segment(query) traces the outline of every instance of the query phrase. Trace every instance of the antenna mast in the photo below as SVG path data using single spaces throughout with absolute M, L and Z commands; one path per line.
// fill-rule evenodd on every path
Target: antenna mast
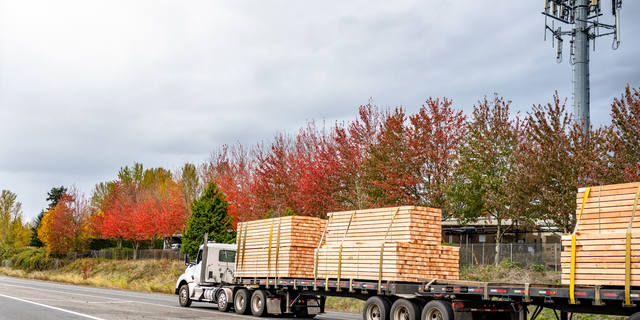
M 556 46 L 556 59 L 558 63 L 562 63 L 563 36 L 571 37 L 570 44 L 570 62 L 574 67 L 574 109 L 573 116 L 575 122 L 583 125 L 583 132 L 587 134 L 590 126 L 589 63 L 589 42 L 593 40 L 593 47 L 595 52 L 595 42 L 596 38 L 613 34 L 613 50 L 617 49 L 620 43 L 620 12 L 623 0 L 612 0 L 612 11 L 615 21 L 613 25 L 604 24 L 598 20 L 603 16 L 601 0 L 545 0 L 545 11 L 541 14 L 545 15 L 545 42 L 548 30 L 556 40 L 551 43 Z M 562 31 L 561 27 L 555 28 L 555 21 L 572 27 L 571 31 Z M 601 29 L 605 29 L 605 33 L 600 33 Z M 551 21 L 551 27 L 549 23 L 549 17 Z

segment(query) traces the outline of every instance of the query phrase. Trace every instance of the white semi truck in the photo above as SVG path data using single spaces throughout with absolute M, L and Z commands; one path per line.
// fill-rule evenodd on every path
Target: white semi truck
M 238 286 L 234 281 L 236 245 L 230 244 L 207 242 L 208 235 L 205 234 L 206 251 L 204 245 L 200 246 L 195 261 L 191 262 L 187 254 L 185 261 L 187 268 L 177 281 L 175 292 L 179 297 L 181 307 L 189 307 L 192 302 L 205 302 L 216 303 L 220 311 L 227 312 L 233 307 L 238 314 L 252 314 L 256 316 L 264 316 L 268 314 L 288 314 L 303 318 L 311 318 L 324 311 L 324 297 L 304 297 L 299 294 L 295 295 L 291 292 L 284 289 L 277 290 L 277 286 L 272 288 L 273 291 L 261 290 L 259 285 Z
M 324 312 L 326 296 L 352 297 L 366 301 L 363 310 L 363 320 L 522 320 L 538 318 L 543 308 L 552 309 L 559 320 L 568 320 L 571 313 L 618 315 L 630 316 L 629 320 L 640 320 L 640 287 L 596 286 L 577 286 L 572 289 L 567 285 L 529 284 L 499 284 L 479 282 L 424 279 L 420 282 L 398 282 L 350 279 L 306 279 L 250 277 L 234 277 L 236 245 L 208 242 L 205 234 L 205 245 L 201 245 L 195 261 L 190 262 L 187 255 L 185 262 L 188 266 L 176 283 L 175 293 L 179 296 L 180 305 L 187 308 L 193 301 L 216 303 L 220 311 L 227 312 L 233 308 L 237 314 L 252 314 L 258 317 L 283 314 L 304 318 L 311 318 Z

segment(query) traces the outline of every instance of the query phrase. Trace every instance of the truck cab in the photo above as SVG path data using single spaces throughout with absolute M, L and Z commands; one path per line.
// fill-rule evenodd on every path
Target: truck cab
M 206 249 L 204 245 L 200 245 L 198 252 L 194 261 L 189 261 L 188 254 L 185 259 L 186 270 L 178 279 L 176 283 L 175 293 L 179 295 L 179 301 L 182 306 L 189 306 L 193 301 L 218 303 L 220 309 L 220 298 L 224 299 L 223 303 L 227 302 L 227 292 L 230 295 L 232 291 L 228 289 L 225 290 L 224 286 L 233 282 L 235 267 L 235 260 L 236 248 L 235 244 L 224 244 L 211 242 L 207 242 Z

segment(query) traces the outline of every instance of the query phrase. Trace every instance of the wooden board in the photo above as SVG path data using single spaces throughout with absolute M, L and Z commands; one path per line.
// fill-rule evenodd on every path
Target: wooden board
M 366 279 L 373 280 L 378 280 L 381 275 L 383 281 L 409 281 L 414 282 L 421 278 L 434 278 L 452 280 L 458 280 L 459 261 L 458 256 L 459 247 L 451 247 L 436 245 L 430 245 L 414 243 L 392 242 L 383 243 L 379 242 L 344 242 L 342 246 L 342 252 L 339 245 L 323 245 L 318 251 L 318 278 Z M 382 274 L 380 274 L 380 263 L 382 263 Z
M 631 222 L 632 239 L 631 244 L 631 285 L 640 285 L 640 212 L 636 212 L 632 220 L 634 205 L 639 182 L 622 184 L 591 187 L 590 192 L 580 216 L 585 192 L 578 193 L 576 199 L 576 217 L 581 217 L 576 227 L 575 283 L 579 285 L 616 285 L 623 286 L 625 282 L 626 242 L 626 233 Z M 562 239 L 563 251 L 561 255 L 562 273 L 561 284 L 570 284 L 571 260 L 571 235 L 567 234 Z
M 322 232 L 326 224 L 326 220 L 310 217 L 291 216 L 285 217 L 238 223 L 236 266 L 235 276 L 240 277 L 303 277 L 307 278 L 313 275 L 311 267 L 314 260 L 314 251 L 318 246 Z
M 337 245 L 342 242 L 373 241 L 380 241 L 384 240 L 394 242 L 419 243 L 436 245 L 441 243 L 441 210 L 429 208 L 410 206 L 402 207 L 369 209 L 354 211 L 346 211 L 329 213 L 324 244 Z M 397 214 L 393 215 L 397 209 Z
M 407 206 L 396 208 L 383 208 L 329 213 L 327 220 L 304 217 L 289 217 L 240 223 L 238 227 L 238 244 L 236 258 L 236 277 L 310 278 L 338 278 L 360 280 L 378 280 L 381 276 L 383 281 L 408 281 L 415 282 L 422 278 L 434 278 L 458 281 L 459 261 L 458 255 L 459 247 L 441 246 L 441 211 L 437 209 Z M 380 257 L 382 249 L 382 273 L 380 269 Z

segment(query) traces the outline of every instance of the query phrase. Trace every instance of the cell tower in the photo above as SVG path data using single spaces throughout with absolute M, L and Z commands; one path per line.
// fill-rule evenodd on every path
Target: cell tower
M 583 125 L 583 131 L 587 134 L 590 126 L 589 65 L 589 44 L 592 40 L 594 52 L 596 38 L 613 34 L 613 50 L 617 49 L 620 43 L 620 12 L 623 0 L 611 0 L 611 8 L 615 21 L 613 25 L 606 24 L 599 22 L 602 15 L 602 0 L 545 0 L 545 38 L 546 42 L 547 30 L 551 31 L 555 40 L 552 44 L 556 46 L 556 58 L 558 63 L 562 63 L 563 36 L 571 37 L 570 44 L 571 51 L 570 56 L 570 64 L 574 66 L 574 110 L 573 114 L 575 122 Z M 568 31 L 562 31 L 561 27 L 555 27 L 556 21 L 573 28 Z M 549 23 L 549 17 L 551 21 L 551 27 Z

